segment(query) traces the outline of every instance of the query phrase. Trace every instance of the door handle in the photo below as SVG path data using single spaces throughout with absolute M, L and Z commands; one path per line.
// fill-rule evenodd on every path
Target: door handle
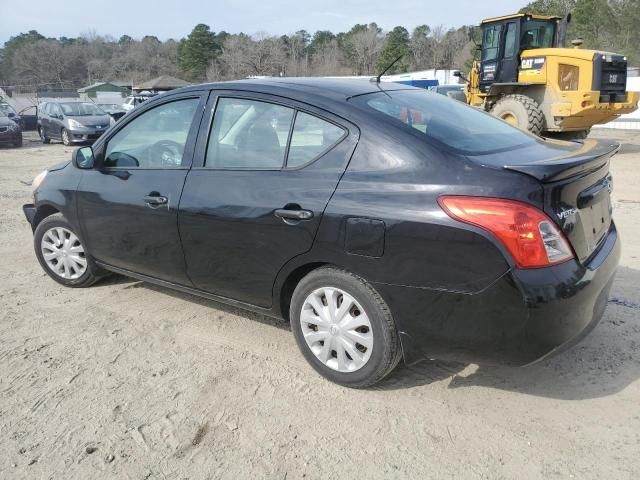
M 283 209 L 278 209 L 274 211 L 274 215 L 284 220 L 293 220 L 297 221 L 310 220 L 313 216 L 313 212 L 308 210 L 301 209 L 297 210 Z
M 168 198 L 164 196 L 156 195 L 148 195 L 144 197 L 144 199 L 145 203 L 150 206 L 157 206 L 167 204 L 168 200 Z

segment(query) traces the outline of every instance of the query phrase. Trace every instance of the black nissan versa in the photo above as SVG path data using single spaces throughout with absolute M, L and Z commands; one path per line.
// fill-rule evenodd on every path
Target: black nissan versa
M 572 143 L 540 139 L 452 99 L 416 88 L 358 80 L 312 79 L 270 79 L 192 86 L 150 99 L 109 129 L 93 146 L 76 150 L 72 160 L 41 173 L 34 181 L 34 202 L 23 209 L 34 231 L 35 251 L 42 268 L 55 280 L 66 286 L 86 287 L 111 271 L 289 320 L 301 352 L 318 372 L 339 384 L 358 387 L 374 384 L 388 374 L 402 358 L 409 364 L 426 357 L 485 363 L 525 365 L 571 344 L 588 332 L 602 316 L 620 254 L 620 243 L 611 212 L 609 163 L 618 146 L 597 140 Z

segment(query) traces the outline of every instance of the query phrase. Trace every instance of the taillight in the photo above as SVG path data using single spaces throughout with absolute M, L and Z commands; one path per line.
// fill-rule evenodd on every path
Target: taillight
M 564 236 L 551 219 L 538 209 L 530 205 L 517 201 L 496 198 L 459 196 L 443 196 L 438 199 L 440 205 L 449 216 L 459 221 L 477 226 L 491 233 L 500 240 L 509 252 L 519 268 L 534 268 L 543 267 L 566 261 L 574 257 L 573 251 Z

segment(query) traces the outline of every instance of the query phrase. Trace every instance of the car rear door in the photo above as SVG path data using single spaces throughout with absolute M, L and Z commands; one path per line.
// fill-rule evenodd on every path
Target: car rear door
M 187 178 L 179 209 L 179 227 L 189 276 L 196 288 L 222 296 L 264 307 L 271 306 L 272 289 L 277 273 L 290 259 L 307 251 L 311 248 L 325 208 L 345 169 L 356 145 L 359 133 L 355 126 L 327 112 L 296 102 L 260 94 L 227 91 L 212 94 L 207 108 L 211 122 L 202 125 L 193 167 Z
M 196 136 L 206 101 L 206 93 L 192 92 L 168 97 L 164 101 L 135 112 L 104 140 L 100 140 L 94 148 L 97 168 L 83 172 L 77 191 L 77 208 L 87 249 L 95 259 L 108 265 L 172 282 L 190 286 L 177 227 L 177 211 L 185 179 L 192 160 Z

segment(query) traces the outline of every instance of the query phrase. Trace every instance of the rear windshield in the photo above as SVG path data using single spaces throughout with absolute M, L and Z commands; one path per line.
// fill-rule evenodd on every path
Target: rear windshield
M 417 90 L 386 91 L 354 97 L 352 101 L 378 114 L 383 114 L 392 118 L 394 122 L 405 126 L 407 130 L 464 154 L 475 155 L 507 150 L 536 142 L 535 137 L 512 126 L 484 112 L 458 101 L 436 93 L 415 89 Z

